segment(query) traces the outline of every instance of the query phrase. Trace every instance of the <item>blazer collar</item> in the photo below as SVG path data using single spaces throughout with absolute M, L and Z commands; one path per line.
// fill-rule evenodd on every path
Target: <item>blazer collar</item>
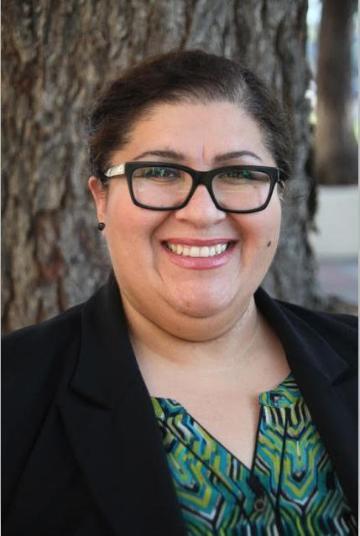
M 81 337 L 81 345 L 78 364 L 72 380 L 72 388 L 80 394 L 106 408 L 114 407 L 131 383 L 140 380 L 140 374 L 129 338 L 127 327 L 127 323 L 115 277 L 111 274 L 107 283 L 91 298 L 85 303 L 82 314 Z
M 291 370 L 297 375 L 309 374 L 309 370 L 313 370 L 318 373 L 331 384 L 341 381 L 342 377 L 346 374 L 349 369 L 348 362 L 331 347 L 323 336 L 294 311 L 294 307 L 273 299 L 260 287 L 255 294 L 256 303 L 259 309 L 264 315 L 280 339 L 286 353 Z

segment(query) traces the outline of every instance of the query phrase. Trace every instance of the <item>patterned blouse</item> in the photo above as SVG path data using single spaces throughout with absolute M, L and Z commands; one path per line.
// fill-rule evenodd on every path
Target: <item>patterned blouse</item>
M 338 535 L 357 534 L 356 521 L 350 509 L 332 465 L 306 405 L 291 373 L 276 389 L 259 394 L 260 413 L 254 458 L 251 470 L 232 454 L 194 419 L 180 403 L 167 398 L 151 398 L 158 423 L 160 427 L 170 469 L 187 530 L 189 535 L 296 535 Z

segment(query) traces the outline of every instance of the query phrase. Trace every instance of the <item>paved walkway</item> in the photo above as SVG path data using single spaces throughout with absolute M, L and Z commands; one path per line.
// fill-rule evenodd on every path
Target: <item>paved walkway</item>
M 327 257 L 318 258 L 319 266 L 319 282 L 324 293 L 338 296 L 348 302 L 356 305 L 358 302 L 358 265 L 356 257 L 335 258 Z

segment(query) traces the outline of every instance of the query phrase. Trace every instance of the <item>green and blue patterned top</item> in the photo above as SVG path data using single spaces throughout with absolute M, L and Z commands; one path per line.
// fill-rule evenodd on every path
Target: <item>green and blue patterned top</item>
M 180 403 L 167 398 L 152 398 L 153 406 L 161 431 L 170 469 L 187 530 L 189 535 L 286 535 L 336 535 L 357 534 L 356 521 L 349 507 L 333 467 L 302 396 L 291 373 L 276 389 L 259 394 L 260 413 L 255 451 L 251 470 L 233 455 L 195 420 Z

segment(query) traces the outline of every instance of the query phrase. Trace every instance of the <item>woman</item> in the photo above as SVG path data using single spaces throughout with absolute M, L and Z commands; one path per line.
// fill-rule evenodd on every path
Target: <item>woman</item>
M 280 229 L 282 192 L 289 175 L 289 136 L 279 107 L 255 75 L 228 60 L 196 51 L 166 54 L 132 69 L 108 88 L 92 112 L 90 134 L 91 177 L 88 184 L 95 202 L 99 228 L 104 234 L 114 271 L 107 284 L 87 302 L 37 327 L 17 331 L 6 339 L 8 429 L 5 438 L 7 534 L 65 535 L 296 534 L 355 534 L 356 483 L 355 382 L 355 320 L 348 316 L 316 313 L 272 299 L 259 287 L 276 252 Z

